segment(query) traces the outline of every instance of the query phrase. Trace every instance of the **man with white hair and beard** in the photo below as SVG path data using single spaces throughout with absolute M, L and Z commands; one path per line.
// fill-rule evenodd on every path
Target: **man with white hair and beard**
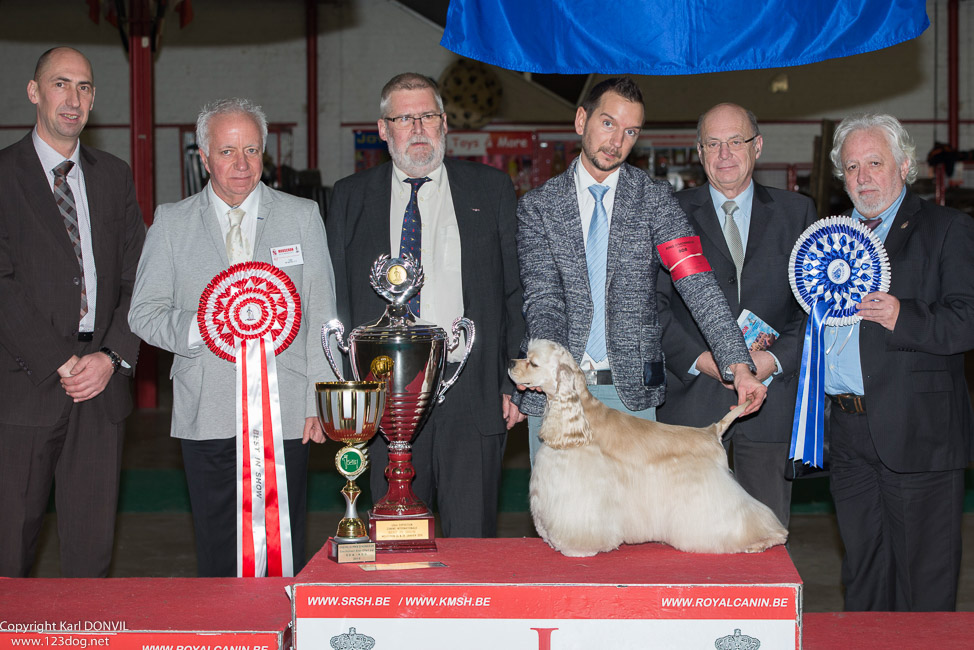
M 420 319 L 434 323 L 449 332 L 456 317 L 465 316 L 474 322 L 477 334 L 464 372 L 411 442 L 416 475 L 411 487 L 419 498 L 439 511 L 443 534 L 448 537 L 495 537 L 498 495 L 507 428 L 524 418 L 510 400 L 513 386 L 506 372 L 508 360 L 516 356 L 524 330 L 521 287 L 514 239 L 516 198 L 510 178 L 503 172 L 479 163 L 444 159 L 448 122 L 435 81 L 422 75 L 407 72 L 391 79 L 381 91 L 378 135 L 387 143 L 392 161 L 340 180 L 334 186 L 325 223 L 335 275 L 339 317 L 347 329 L 376 321 L 387 305 L 369 283 L 371 266 L 382 253 L 397 257 L 407 252 L 419 257 L 425 273 L 425 285 L 409 305 Z M 382 497 L 389 487 L 383 472 L 389 458 L 385 441 L 380 440 L 371 445 L 372 468 L 370 479 L 373 502 Z M 464 353 L 461 345 L 447 356 L 446 377 L 452 376 Z
M 842 569 L 846 611 L 951 611 L 955 609 L 961 556 L 961 526 L 964 497 L 964 470 L 970 460 L 974 424 L 964 366 L 964 353 L 974 347 L 974 275 L 969 267 L 974 254 L 974 220 L 964 213 L 923 200 L 907 187 L 917 176 L 914 143 L 899 121 L 889 115 L 858 115 L 844 119 L 836 129 L 831 161 L 855 207 L 852 216 L 860 219 L 884 242 L 891 268 L 890 291 L 866 294 L 858 308 L 863 321 L 846 327 L 828 327 L 825 333 L 826 358 L 825 391 L 832 403 L 830 422 L 830 485 L 845 553 Z

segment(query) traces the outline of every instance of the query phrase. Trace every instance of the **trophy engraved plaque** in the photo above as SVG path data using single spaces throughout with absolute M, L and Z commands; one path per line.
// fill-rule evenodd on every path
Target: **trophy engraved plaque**
M 316 382 L 318 420 L 327 437 L 344 445 L 336 454 L 336 468 L 346 479 L 346 484 L 341 491 L 346 505 L 345 515 L 339 523 L 336 534 L 328 540 L 328 558 L 340 563 L 353 562 L 371 562 L 375 560 L 375 544 L 370 540 L 365 524 L 358 516 L 355 503 L 362 492 L 354 482 L 368 467 L 368 456 L 365 447 L 378 431 L 378 423 L 385 406 L 386 387 L 384 382 L 367 381 L 363 382 Z
M 331 367 L 339 378 L 342 374 L 332 355 L 329 339 L 334 332 L 341 351 L 349 355 L 353 374 L 357 381 L 386 381 L 386 405 L 380 421 L 380 430 L 388 443 L 389 463 L 384 473 L 390 485 L 387 494 L 375 504 L 369 515 L 370 536 L 379 551 L 416 551 L 435 550 L 434 520 L 431 511 L 412 491 L 411 480 L 416 475 L 411 460 L 411 441 L 428 417 L 435 404 L 443 401 L 445 392 L 455 383 L 467 360 L 475 337 L 474 323 L 463 316 L 454 321 L 451 336 L 437 325 L 420 320 L 409 309 L 407 302 L 423 285 L 424 275 L 421 267 L 409 254 L 397 259 L 384 254 L 372 265 L 371 284 L 377 293 L 389 302 L 383 315 L 374 323 L 356 327 L 349 335 L 347 344 L 343 341 L 344 327 L 338 320 L 329 321 L 322 327 L 322 344 Z M 450 380 L 441 381 L 446 362 L 446 355 L 460 344 L 462 331 L 466 340 L 463 358 Z

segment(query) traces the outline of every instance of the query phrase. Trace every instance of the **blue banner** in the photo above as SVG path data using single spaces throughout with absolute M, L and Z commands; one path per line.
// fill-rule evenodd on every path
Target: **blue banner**
M 451 0 L 441 45 L 460 55 L 511 70 L 537 73 L 678 75 L 801 65 L 885 48 L 917 37 L 929 26 L 925 0 L 700 0 L 684 2 L 671 0 Z

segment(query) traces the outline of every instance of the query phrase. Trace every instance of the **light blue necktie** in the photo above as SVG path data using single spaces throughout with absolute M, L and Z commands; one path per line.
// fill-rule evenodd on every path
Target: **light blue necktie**
M 586 350 L 590 357 L 596 362 L 604 360 L 607 355 L 605 332 L 605 305 L 607 248 L 609 231 L 607 214 L 602 200 L 609 187 L 601 185 L 592 185 L 587 188 L 596 200 L 589 229 L 586 250 L 586 257 L 593 308 L 592 324 Z

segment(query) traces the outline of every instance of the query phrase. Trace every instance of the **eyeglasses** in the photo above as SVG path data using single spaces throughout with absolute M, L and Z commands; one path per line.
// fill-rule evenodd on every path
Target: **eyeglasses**
M 428 113 L 418 116 L 403 115 L 394 117 L 383 117 L 393 128 L 401 130 L 411 129 L 416 121 L 419 121 L 424 128 L 429 127 L 438 127 L 442 120 L 444 113 Z
M 757 134 L 751 138 L 745 139 L 738 137 L 725 141 L 713 139 L 705 142 L 701 142 L 700 145 L 705 152 L 710 153 L 718 153 L 720 149 L 721 145 L 726 145 L 730 151 L 739 151 L 745 148 L 745 146 L 757 138 Z

